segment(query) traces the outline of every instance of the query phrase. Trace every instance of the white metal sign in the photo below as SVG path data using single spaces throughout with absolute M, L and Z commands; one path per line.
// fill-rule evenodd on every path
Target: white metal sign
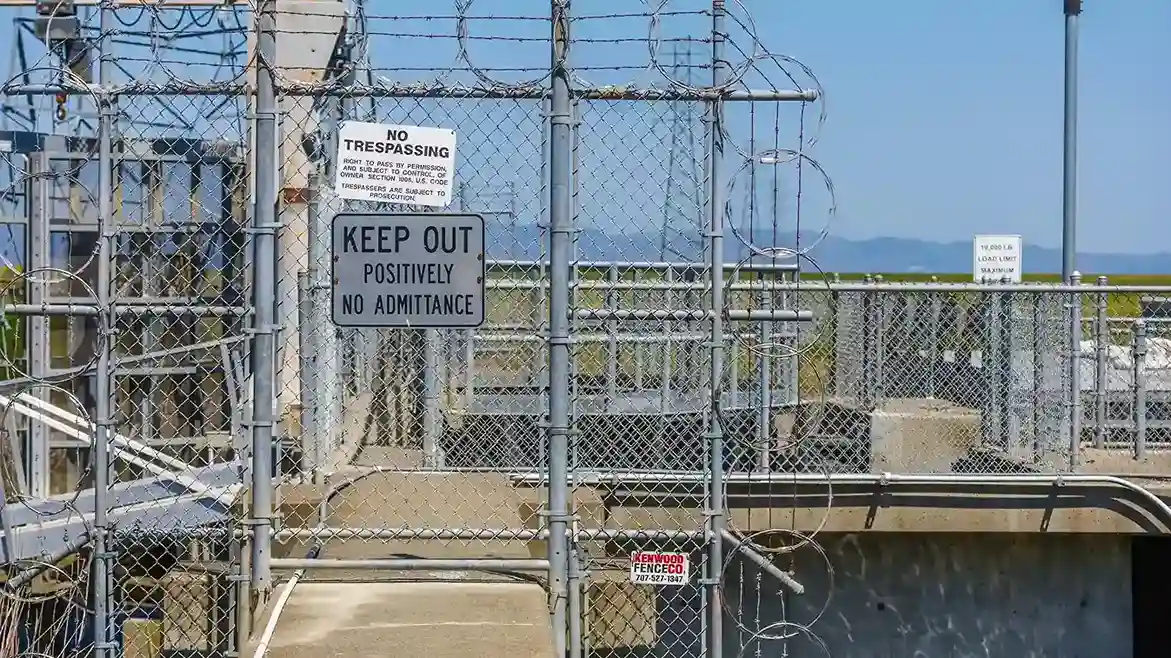
M 639 551 L 631 554 L 630 561 L 630 583 L 638 585 L 677 586 L 688 584 L 690 577 L 690 562 L 688 554 L 645 551 Z
M 445 207 L 451 203 L 455 163 L 456 135 L 452 130 L 430 127 L 408 126 L 347 121 L 343 123 L 339 132 L 334 193 L 344 199 L 439 207 Z
M 1012 283 L 1021 283 L 1023 271 L 1022 258 L 1023 252 L 1021 235 L 976 235 L 973 240 L 973 278 L 975 282 L 1001 282 L 1006 280 Z
M 485 230 L 483 217 L 473 214 L 389 213 L 372 214 L 342 213 L 334 218 L 331 229 L 332 249 L 332 319 L 338 327 L 470 328 L 480 326 L 484 320 L 485 296 Z

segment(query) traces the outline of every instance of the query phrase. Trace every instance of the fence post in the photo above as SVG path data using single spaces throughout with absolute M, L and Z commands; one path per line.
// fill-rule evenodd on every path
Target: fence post
M 1099 292 L 1096 296 L 1095 347 L 1095 417 L 1094 440 L 1095 448 L 1101 449 L 1105 447 L 1107 418 L 1108 364 L 1108 348 L 1111 339 L 1109 328 L 1108 307 L 1109 295 L 1105 292 Z M 1108 285 L 1108 278 L 1100 275 L 1097 279 L 1097 284 L 1101 289 Z
M 861 359 L 861 401 L 864 408 L 869 409 L 874 404 L 875 396 L 875 362 L 874 353 L 876 346 L 874 335 L 873 291 L 865 290 L 861 294 L 861 316 L 862 320 L 861 333 L 862 342 L 860 355 Z M 867 273 L 863 278 L 863 284 L 874 284 L 874 277 Z
M 570 38 L 569 0 L 551 0 L 552 30 L 550 124 L 550 237 L 549 374 L 549 414 L 548 437 L 549 462 L 548 523 L 549 588 L 555 656 L 565 656 L 567 647 L 568 505 L 568 464 L 570 409 L 569 269 L 573 235 L 573 200 L 570 185 L 573 174 L 572 114 L 568 62 Z
M 997 389 L 998 401 L 998 428 L 1005 445 L 1015 450 L 1019 442 L 1019 438 L 1015 432 L 1013 420 L 1017 417 L 1015 406 L 1013 357 L 1015 349 L 1014 340 L 1014 317 L 1017 294 L 1010 292 L 999 295 L 1001 299 L 998 317 L 999 341 L 997 356 L 997 369 L 1000 374 L 999 388 Z M 1007 286 L 1012 283 L 1007 277 L 1003 277 L 1001 283 Z
M 301 402 L 300 416 L 301 472 L 303 476 L 311 474 L 315 483 L 321 483 L 326 465 L 324 461 L 325 448 L 322 444 L 320 402 L 317 374 L 322 366 L 316 348 L 315 340 L 312 291 L 314 275 L 307 271 L 300 271 L 298 275 L 298 305 L 299 309 L 298 348 L 302 366 L 299 373 L 299 395 Z
M 942 303 L 941 292 L 933 291 L 930 297 L 930 311 L 928 335 L 927 356 L 928 360 L 927 367 L 927 397 L 934 400 L 937 395 L 937 375 L 942 352 L 939 347 L 941 317 L 942 313 Z M 930 281 L 934 284 L 938 284 L 939 280 L 937 276 L 932 276 Z
M 97 266 L 96 304 L 99 310 L 97 319 L 98 352 L 95 388 L 94 467 L 94 503 L 92 572 L 94 643 L 94 658 L 108 658 L 115 655 L 114 646 L 110 642 L 110 603 L 111 553 L 108 536 L 107 495 L 110 485 L 110 465 L 109 442 L 112 424 L 112 378 L 111 355 L 114 337 L 115 319 L 111 296 L 114 222 L 113 213 L 113 132 L 115 125 L 116 97 L 107 91 L 113 82 L 114 65 L 106 48 L 101 46 L 99 52 L 99 80 L 102 88 L 97 97 L 99 114 L 98 129 L 98 210 L 99 236 Z M 115 28 L 115 8 L 105 3 L 100 10 L 100 35 L 110 35 Z
M 1070 293 L 1069 324 L 1069 349 L 1068 402 L 1070 418 L 1069 457 L 1069 471 L 1076 471 L 1080 462 L 1080 451 L 1082 424 L 1081 379 L 1082 302 L 1080 289 Z M 1069 278 L 1069 285 L 1076 287 L 1081 286 L 1081 274 L 1075 271 Z
M 252 535 L 251 586 L 253 596 L 263 601 L 272 586 L 270 569 L 272 510 L 272 447 L 275 418 L 274 399 L 275 359 L 276 253 L 278 165 L 277 160 L 277 106 L 274 67 L 276 51 L 275 18 L 275 0 L 259 0 L 257 8 L 257 59 L 255 129 L 255 206 L 254 211 L 253 276 L 254 334 L 252 348 L 252 469 L 250 522 Z
M 724 492 L 723 464 L 724 442 L 719 410 L 724 370 L 723 336 L 724 276 L 723 221 L 724 217 L 724 183 L 720 178 L 720 166 L 724 148 L 722 131 L 719 121 L 721 114 L 720 99 L 708 103 L 705 119 L 710 141 L 707 183 L 709 187 L 709 266 L 711 310 L 710 323 L 710 376 L 709 383 L 712 409 L 708 416 L 707 438 L 709 442 L 710 482 L 708 493 L 708 557 L 706 572 L 708 584 L 708 658 L 721 658 L 723 645 L 723 609 L 720 576 L 723 572 L 722 532 L 724 528 L 723 508 Z M 724 0 L 712 0 L 712 83 L 716 90 L 723 90 L 728 75 L 724 52 L 726 7 Z
M 1133 368 L 1134 397 L 1132 410 L 1134 426 L 1134 457 L 1139 460 L 1145 459 L 1146 453 L 1147 414 L 1146 375 L 1143 369 L 1148 349 L 1147 342 L 1147 331 L 1146 322 L 1140 319 L 1134 323 Z
M 612 408 L 616 404 L 618 384 L 619 340 L 620 322 L 615 318 L 611 318 L 606 322 L 607 333 L 606 387 L 606 409 Z M 617 264 L 612 264 L 608 267 L 607 280 L 610 285 L 606 293 L 606 308 L 612 311 L 617 311 L 620 305 L 619 300 L 621 294 L 618 289 L 620 274 Z

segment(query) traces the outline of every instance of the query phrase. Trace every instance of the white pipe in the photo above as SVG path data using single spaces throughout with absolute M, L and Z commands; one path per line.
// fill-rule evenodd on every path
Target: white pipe
M 127 448 L 163 463 L 173 468 L 183 470 L 191 470 L 190 465 L 143 444 L 116 433 L 111 433 L 111 442 L 118 447 Z M 21 402 L 37 407 L 54 414 L 79 426 L 88 427 L 94 426 L 92 422 L 46 401 L 30 395 L 26 392 L 18 396 Z M 0 394 L 0 405 L 8 404 L 8 398 Z
M 131 452 L 120 450 L 115 453 L 116 457 L 134 465 L 147 470 L 157 477 L 168 478 L 180 484 L 193 493 L 206 495 L 210 493 L 215 494 L 215 499 L 222 504 L 230 506 L 234 500 L 234 494 L 216 494 L 216 490 L 195 478 L 177 473 L 145 460 Z M 77 427 L 67 425 L 63 422 L 12 401 L 0 395 L 0 405 L 8 405 L 15 411 L 33 420 L 41 422 L 52 428 L 79 440 L 91 448 L 94 443 L 93 436 Z M 180 461 L 176 463 L 191 468 Z M 237 490 L 241 485 L 232 485 Z
M 116 451 L 115 456 L 134 465 L 149 471 L 155 476 L 169 478 L 179 483 L 193 493 L 204 494 L 212 489 L 195 478 L 174 473 L 163 467 L 145 460 L 129 452 L 123 451 Z M 36 421 L 42 422 L 51 428 L 71 436 L 81 441 L 89 447 L 93 447 L 94 441 L 92 436 L 76 427 L 70 426 L 58 420 L 28 408 L 18 403 L 11 403 L 10 408 Z M 5 404 L 1 395 L 0 404 Z
M 274 605 L 259 641 L 253 653 L 251 658 L 263 658 L 274 635 L 284 608 L 289 600 L 294 589 L 306 572 L 303 568 L 296 571 L 282 590 Z

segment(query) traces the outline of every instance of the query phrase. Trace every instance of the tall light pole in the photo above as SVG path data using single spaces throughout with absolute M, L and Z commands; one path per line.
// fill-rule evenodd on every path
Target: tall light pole
M 1063 0 L 1065 21 L 1064 86 L 1063 168 L 1062 243 L 1062 281 L 1068 283 L 1076 268 L 1077 180 L 1077 95 L 1078 73 L 1078 20 L 1082 10 L 1082 0 Z

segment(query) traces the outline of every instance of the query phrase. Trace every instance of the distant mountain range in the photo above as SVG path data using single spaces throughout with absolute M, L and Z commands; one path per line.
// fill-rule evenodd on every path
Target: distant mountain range
M 962 273 L 972 271 L 972 242 L 939 243 L 905 238 L 881 238 L 853 240 L 830 235 L 809 252 L 823 271 L 849 273 Z M 614 260 L 637 261 L 660 260 L 678 261 L 698 257 L 696 237 L 672 236 L 670 248 L 664 258 L 660 235 L 612 229 L 583 228 L 578 231 L 578 258 L 597 261 Z M 1171 253 L 1133 254 L 1091 252 L 1083 249 L 1077 259 L 1078 269 L 1087 274 L 1171 274 Z M 488 241 L 490 255 L 495 258 L 537 258 L 542 232 L 534 225 L 509 226 L 490 223 Z M 1056 273 L 1061 271 L 1061 250 L 1025 244 L 1023 262 L 1026 273 Z M 729 231 L 725 240 L 726 261 L 735 262 L 749 253 Z M 754 241 L 758 246 L 772 245 L 791 246 L 797 243 L 792 233 L 773 239 L 770 233 L 760 233 Z M 816 236 L 807 236 L 802 242 L 809 245 Z

